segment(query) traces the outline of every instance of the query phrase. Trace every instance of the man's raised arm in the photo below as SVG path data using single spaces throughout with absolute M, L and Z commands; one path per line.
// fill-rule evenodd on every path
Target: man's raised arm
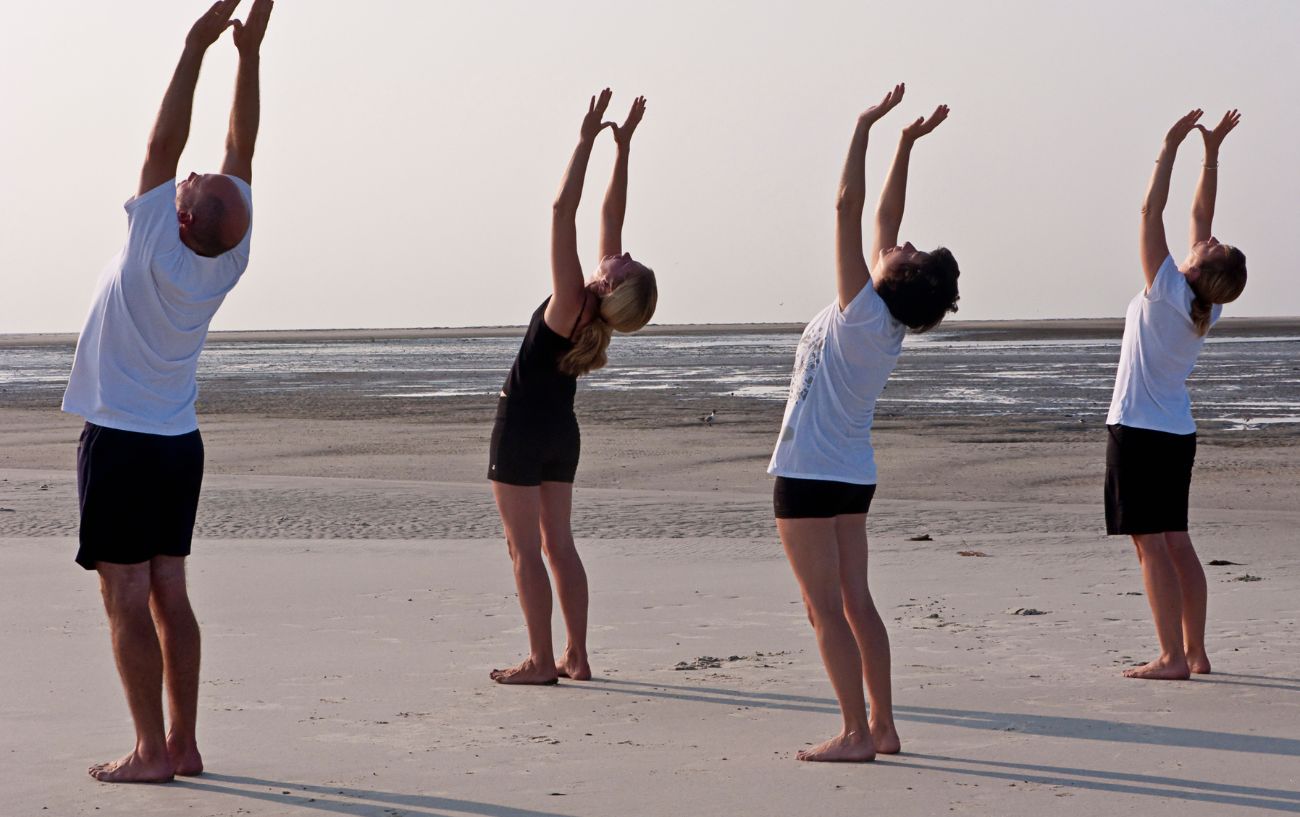
M 203 57 L 207 49 L 230 24 L 230 18 L 240 0 L 219 0 L 193 26 L 187 36 L 184 50 L 165 95 L 153 130 L 151 134 L 137 194 L 142 194 L 175 177 L 179 160 L 188 139 L 194 95 Z
M 252 179 L 252 162 L 260 120 L 260 49 L 274 4 L 273 0 L 255 0 L 245 22 L 234 21 L 234 41 L 239 53 L 239 64 L 222 173 L 235 176 L 250 184 Z

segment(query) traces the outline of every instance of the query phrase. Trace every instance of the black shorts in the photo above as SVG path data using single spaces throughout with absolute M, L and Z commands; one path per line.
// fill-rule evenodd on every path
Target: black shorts
M 877 485 L 863 485 L 835 481 L 779 477 L 775 480 L 773 496 L 774 511 L 776 519 L 807 518 L 826 518 L 851 514 L 868 514 Z
M 160 555 L 183 557 L 189 555 L 202 480 L 204 463 L 203 441 L 198 430 L 175 437 L 118 430 L 86 422 L 81 435 L 77 455 L 78 492 L 80 509 L 79 549 L 75 560 L 85 569 L 94 570 L 98 562 L 136 565 Z
M 540 418 L 523 416 L 521 412 L 507 413 L 504 400 L 499 405 L 490 444 L 489 480 L 520 486 L 536 486 L 544 482 L 574 483 L 580 454 L 580 434 L 576 417 Z
M 1187 531 L 1190 484 L 1196 449 L 1196 433 L 1183 435 L 1119 425 L 1109 425 L 1106 457 L 1105 506 L 1107 534 L 1124 535 Z

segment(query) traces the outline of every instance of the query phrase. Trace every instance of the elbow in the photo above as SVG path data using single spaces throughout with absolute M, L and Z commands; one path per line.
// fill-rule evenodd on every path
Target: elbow
M 860 215 L 864 208 L 864 200 L 860 197 L 841 191 L 836 198 L 835 207 L 836 211 L 841 215 Z
M 576 216 L 577 206 L 577 202 L 569 200 L 567 197 L 561 196 L 554 201 L 552 207 L 554 219 L 571 219 Z

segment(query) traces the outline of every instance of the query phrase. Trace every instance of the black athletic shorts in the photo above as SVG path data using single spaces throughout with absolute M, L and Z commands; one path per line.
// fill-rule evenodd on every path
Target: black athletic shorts
M 868 513 L 877 485 L 863 485 L 835 481 L 780 477 L 775 479 L 773 498 L 775 517 L 779 519 L 804 518 L 828 518 L 840 515 Z
M 97 563 L 134 564 L 145 562 L 158 555 L 189 556 L 204 467 L 204 447 L 198 430 L 178 436 L 155 435 L 107 428 L 86 422 L 81 435 L 77 455 L 78 490 L 80 510 L 79 549 L 75 560 L 85 569 L 94 571 Z
M 1196 433 L 1183 435 L 1119 425 L 1109 425 L 1106 457 L 1105 506 L 1107 534 L 1123 535 L 1187 531 L 1190 484 L 1196 449 Z
M 544 482 L 574 483 L 580 454 L 580 434 L 576 417 L 572 415 L 557 417 L 526 417 L 519 410 L 508 414 L 504 398 L 499 404 L 490 444 L 489 480 L 520 486 L 536 486 Z

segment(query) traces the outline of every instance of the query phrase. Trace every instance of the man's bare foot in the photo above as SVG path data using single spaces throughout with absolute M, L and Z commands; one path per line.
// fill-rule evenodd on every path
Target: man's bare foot
M 880 754 L 898 754 L 901 750 L 901 742 L 895 726 L 892 722 L 884 726 L 872 725 L 870 731 L 876 752 Z
M 494 669 L 490 674 L 491 679 L 501 684 L 520 685 L 552 685 L 558 683 L 558 675 L 554 664 L 535 664 L 532 659 L 528 658 L 515 667 L 507 669 Z
M 175 774 L 181 776 L 200 776 L 203 771 L 203 760 L 194 741 L 179 741 L 168 738 L 168 754 L 175 770 Z
M 100 782 L 113 783 L 165 783 L 173 780 L 174 770 L 170 759 L 164 755 L 162 758 L 146 761 L 134 751 L 115 761 L 95 765 L 89 768 L 88 773 Z
M 1135 667 L 1124 671 L 1123 676 L 1130 678 L 1156 680 L 1187 680 L 1190 676 L 1190 670 L 1186 659 L 1169 660 L 1162 657 L 1141 666 Z
M 874 760 L 877 752 L 870 733 L 849 731 L 809 749 L 799 751 L 796 758 L 803 761 L 838 762 L 868 762 Z
M 559 677 L 580 681 L 590 680 L 592 674 L 586 655 L 577 653 L 567 648 L 555 666 Z
M 1187 660 L 1190 670 L 1193 674 L 1211 674 L 1211 664 L 1203 648 L 1199 650 L 1192 650 L 1187 652 Z

